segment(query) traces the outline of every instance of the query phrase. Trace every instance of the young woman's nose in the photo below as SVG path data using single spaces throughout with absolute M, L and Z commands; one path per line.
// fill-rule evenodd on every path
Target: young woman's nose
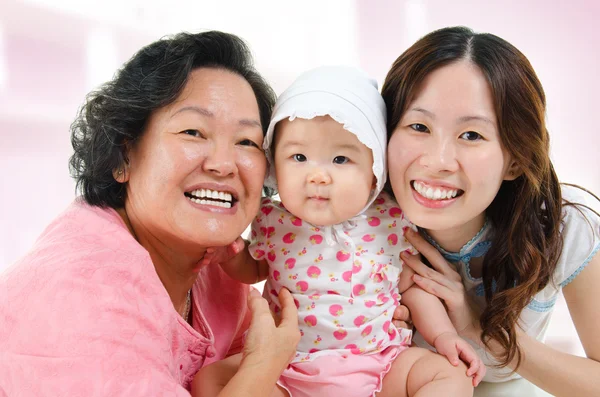
M 458 168 L 456 144 L 453 139 L 446 139 L 437 137 L 439 138 L 430 140 L 421 158 L 421 164 L 433 172 L 455 172 Z
M 234 145 L 228 142 L 220 142 L 216 139 L 206 153 L 206 157 L 203 163 L 203 171 L 222 177 L 233 175 L 237 172 L 237 166 Z
M 309 172 L 308 177 L 308 182 L 315 184 L 326 185 L 331 183 L 331 177 L 328 171 L 322 167 L 317 166 L 312 168 Z

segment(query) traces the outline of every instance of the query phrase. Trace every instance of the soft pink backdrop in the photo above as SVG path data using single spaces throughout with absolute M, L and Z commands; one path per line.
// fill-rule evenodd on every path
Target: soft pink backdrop
M 70 155 L 69 126 L 88 91 L 111 77 L 117 67 L 129 58 L 136 49 L 166 34 L 184 30 L 220 29 L 238 34 L 250 43 L 260 70 L 280 93 L 302 70 L 322 64 L 353 64 L 361 67 L 382 82 L 390 63 L 416 39 L 433 29 L 458 24 L 493 33 L 510 41 L 528 56 L 544 85 L 548 101 L 548 124 L 552 137 L 552 156 L 559 176 L 562 180 L 581 184 L 600 194 L 600 139 L 598 117 L 600 105 L 600 38 L 597 28 L 600 12 L 600 2 L 577 0 L 562 3 L 537 0 L 448 1 L 444 0 L 308 0 L 301 2 L 264 1 L 254 2 L 205 2 L 194 0 L 174 0 L 152 4 L 141 0 L 116 1 L 34 0 L 27 1 L 3 0 L 0 4 L 0 166 L 2 170 L 0 202 L 0 271 L 25 253 L 48 222 L 74 198 L 74 185 L 68 174 L 67 162 Z M 559 325 L 553 328 L 549 338 L 564 349 L 581 352 L 581 348 L 574 342 L 573 331 L 563 304 L 555 316 Z

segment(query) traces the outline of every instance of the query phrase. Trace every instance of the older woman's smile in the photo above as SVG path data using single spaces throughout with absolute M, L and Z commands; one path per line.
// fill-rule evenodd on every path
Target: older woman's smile
M 233 207 L 238 200 L 235 198 L 235 194 L 233 194 L 228 191 L 224 191 L 207 189 L 202 188 L 200 189 L 196 189 L 189 192 L 185 192 L 184 195 L 191 201 L 197 204 L 210 205 L 225 208 L 229 208 Z

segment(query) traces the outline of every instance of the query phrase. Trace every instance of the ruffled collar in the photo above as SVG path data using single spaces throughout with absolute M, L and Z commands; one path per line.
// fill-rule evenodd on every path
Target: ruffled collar
M 420 229 L 425 238 L 433 245 L 434 245 L 444 258 L 450 262 L 457 263 L 461 262 L 468 266 L 468 265 L 473 257 L 482 257 L 488 252 L 491 246 L 490 235 L 491 225 L 486 217 L 485 223 L 478 233 L 459 250 L 459 252 L 451 252 L 447 251 L 440 246 L 424 229 Z

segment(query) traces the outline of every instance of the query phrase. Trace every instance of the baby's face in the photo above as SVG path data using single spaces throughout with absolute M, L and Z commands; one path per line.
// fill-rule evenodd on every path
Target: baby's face
M 308 120 L 297 118 L 292 121 L 286 120 L 278 122 L 274 154 L 275 170 L 280 198 L 286 209 L 295 216 L 315 225 L 321 226 L 337 224 L 358 214 L 365 206 L 376 183 L 372 170 L 373 158 L 371 150 L 359 141 L 354 134 L 344 129 L 342 125 L 328 116 L 323 116 Z

